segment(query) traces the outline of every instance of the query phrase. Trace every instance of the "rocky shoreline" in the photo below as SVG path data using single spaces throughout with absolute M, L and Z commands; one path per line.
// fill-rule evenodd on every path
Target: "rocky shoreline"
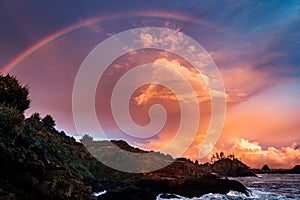
M 156 196 L 162 193 L 170 193 L 179 195 L 187 197 L 198 197 L 204 194 L 210 193 L 214 193 L 227 194 L 231 190 L 237 191 L 243 193 L 248 196 L 250 192 L 239 182 L 234 180 L 220 179 L 213 177 L 208 176 L 201 178 L 196 178 L 174 179 L 172 180 L 164 178 L 142 178 L 137 180 L 125 181 L 112 181 L 115 183 L 110 183 L 106 186 L 110 186 L 114 185 L 116 187 L 108 188 L 107 192 L 98 199 L 147 199 L 151 200 L 156 199 Z
M 156 199 L 156 196 L 161 193 L 173 193 L 188 197 L 196 197 L 208 193 L 218 193 L 227 194 L 231 189 L 248 195 L 248 189 L 240 183 L 233 180 L 223 179 L 211 173 L 211 170 L 206 171 L 207 167 L 195 163 L 185 158 L 174 159 L 171 164 L 164 168 L 150 173 L 136 174 L 126 173 L 114 170 L 104 165 L 96 159 L 90 154 L 82 143 L 76 141 L 64 133 L 51 128 L 44 127 L 40 118 L 34 116 L 24 121 L 26 127 L 31 124 L 40 125 L 38 131 L 28 127 L 27 130 L 21 134 L 16 134 L 6 135 L 1 132 L 0 139 L 0 160 L 1 164 L 0 175 L 0 199 L 115 199 L 152 199 Z M 112 141 L 117 144 L 128 150 L 144 151 L 130 146 L 125 141 Z M 106 190 L 106 193 L 98 197 L 93 196 L 91 192 L 96 192 Z M 161 157 L 165 156 L 168 159 L 173 159 L 169 156 L 158 153 L 156 154 Z M 111 148 L 109 152 L 115 152 Z
M 296 165 L 291 169 L 271 169 L 268 167 L 264 168 L 264 167 L 261 169 L 253 169 L 253 171 L 257 174 L 300 174 L 300 165 Z M 266 164 L 265 166 L 267 166 Z
M 26 87 L 21 86 L 15 77 L 0 75 L 0 83 L 5 86 L 5 90 L 1 90 L 0 115 L 0 199 L 11 200 L 19 199 L 48 200 L 71 199 L 81 200 L 98 199 L 156 199 L 157 194 L 170 193 L 190 197 L 198 197 L 204 194 L 211 193 L 227 194 L 231 189 L 249 196 L 249 190 L 241 183 L 235 180 L 228 180 L 228 176 L 256 176 L 254 171 L 237 159 L 222 158 L 212 164 L 210 163 L 199 164 L 186 158 L 179 158 L 175 159 L 159 152 L 147 151 L 130 146 L 127 142 L 121 140 L 115 141 L 94 141 L 90 136 L 84 136 L 81 143 L 62 132 L 55 129 L 55 122 L 49 114 L 42 118 L 38 112 L 25 119 L 24 112 L 29 106 L 28 91 Z M 147 172 L 146 166 L 150 163 L 155 165 L 165 161 L 169 164 L 155 171 L 140 173 L 127 173 L 110 168 L 95 158 L 107 158 L 114 160 L 121 166 L 132 165 Z M 98 192 L 104 190 L 108 192 L 98 197 L 93 196 L 91 192 Z M 133 153 L 145 154 L 147 159 L 141 159 L 137 156 L 129 157 Z M 298 167 L 288 172 L 300 172 Z

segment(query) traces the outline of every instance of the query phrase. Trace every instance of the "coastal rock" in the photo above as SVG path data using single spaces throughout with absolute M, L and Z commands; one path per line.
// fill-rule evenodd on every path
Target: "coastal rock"
M 256 176 L 256 175 L 252 169 L 248 166 L 243 163 L 237 159 L 232 160 L 228 158 L 224 158 L 215 162 L 212 166 L 212 172 L 218 173 L 219 175 L 228 177 L 249 176 Z
M 231 190 L 237 191 L 242 193 L 248 196 L 249 192 L 245 186 L 239 182 L 234 180 L 222 179 L 217 178 L 211 175 L 207 175 L 202 178 L 171 179 L 157 178 L 145 178 L 125 183 L 121 181 L 112 185 L 119 185 L 119 187 L 109 189 L 105 194 L 98 198 L 101 199 L 140 199 L 153 200 L 161 193 L 168 193 L 175 194 L 187 197 L 198 197 L 204 194 L 213 193 L 227 194 Z
M 270 172 L 270 169 L 268 165 L 264 165 L 261 170 L 265 172 Z
M 266 174 L 264 173 L 271 174 L 300 174 L 300 165 L 296 165 L 291 169 L 273 169 L 267 170 L 259 169 L 255 169 L 255 173 L 260 174 Z
M 297 165 L 295 166 L 291 169 L 287 171 L 287 173 L 296 174 L 300 174 L 300 165 Z

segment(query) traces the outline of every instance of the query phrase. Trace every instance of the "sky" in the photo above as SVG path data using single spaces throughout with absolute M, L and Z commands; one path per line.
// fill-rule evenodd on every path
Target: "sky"
M 185 117 L 180 117 L 183 113 L 181 103 L 189 106 L 193 103 L 190 99 L 191 93 L 184 90 L 182 94 L 178 96 L 169 88 L 153 83 L 141 85 L 134 90 L 128 101 L 121 105 L 119 109 L 128 108 L 129 117 L 140 126 L 147 126 L 151 121 L 151 105 L 160 104 L 165 108 L 166 120 L 161 130 L 155 135 L 147 137 L 141 132 L 139 137 L 126 134 L 116 123 L 111 106 L 114 88 L 119 79 L 138 66 L 149 63 L 167 67 L 165 72 L 159 67 L 152 66 L 152 71 L 147 74 L 138 73 L 131 80 L 129 85 L 123 85 L 123 89 L 132 86 L 133 82 L 155 77 L 159 77 L 173 88 L 187 88 L 169 74 L 169 70 L 175 70 L 187 80 L 195 92 L 200 118 L 195 135 L 191 139 L 189 132 L 181 138 L 188 138 L 192 141 L 183 155 L 194 160 L 205 161 L 209 160 L 212 153 L 223 151 L 227 155 L 233 153 L 244 162 L 252 167 L 260 168 L 266 163 L 272 168 L 289 168 L 300 163 L 300 51 L 300 1 L 200 1 L 192 0 L 188 1 L 174 0 L 133 1 L 79 0 L 70 1 L 62 0 L 44 0 L 11 1 L 0 0 L 0 72 L 14 74 L 24 84 L 28 85 L 30 90 L 31 106 L 26 112 L 26 117 L 37 111 L 42 115 L 51 114 L 57 123 L 56 128 L 74 136 L 83 135 L 76 125 L 72 105 L 74 84 L 80 68 L 88 55 L 100 43 L 125 31 L 138 28 L 155 27 L 164 28 L 184 34 L 201 45 L 203 57 L 199 53 L 199 63 L 204 65 L 209 57 L 214 62 L 225 90 L 217 94 L 225 96 L 226 112 L 219 138 L 211 152 L 205 158 L 199 155 L 211 123 L 214 119 L 212 97 L 214 96 L 207 84 L 213 79 L 203 71 L 199 73 L 192 64 L 183 57 L 167 51 L 147 48 L 160 43 L 173 42 L 172 50 L 177 51 L 184 46 L 181 40 L 174 39 L 165 34 L 159 41 L 145 33 L 137 35 L 143 49 L 129 51 L 113 60 L 108 66 L 95 89 L 94 106 L 99 123 L 110 139 L 125 139 L 132 145 L 151 150 L 160 150 L 174 139 L 181 123 L 189 127 L 197 114 L 194 109 L 190 109 Z M 83 116 L 89 112 L 83 108 L 89 103 L 83 90 L 81 111 Z M 180 147 L 174 143 L 165 152 L 173 155 Z M 89 134 L 96 138 L 99 130 L 91 128 Z M 82 123 L 90 124 L 90 117 L 83 118 Z M 118 92 L 119 98 L 124 99 L 127 93 Z M 113 56 L 113 47 L 104 50 Z M 186 54 L 192 52 L 193 48 L 186 48 Z M 90 77 L 86 77 L 86 84 L 90 82 Z M 100 63 L 106 59 L 99 57 Z M 93 90 L 88 87 L 86 91 Z

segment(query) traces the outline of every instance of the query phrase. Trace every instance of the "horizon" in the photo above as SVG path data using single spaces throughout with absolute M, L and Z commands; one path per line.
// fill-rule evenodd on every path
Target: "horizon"
M 136 148 L 138 148 L 142 150 L 148 151 L 152 151 L 151 149 L 147 149 L 139 148 L 139 146 L 135 146 L 128 143 L 125 140 L 116 138 L 108 140 L 106 139 L 97 138 L 93 138 L 93 141 L 122 141 L 126 142 L 129 146 Z M 171 157 L 174 159 L 183 158 L 188 159 L 194 162 L 199 162 L 199 163 L 199 165 L 208 163 L 212 164 L 216 161 L 213 161 L 210 159 L 209 161 L 207 160 L 203 162 L 200 162 L 197 159 L 193 160 L 189 159 L 191 158 L 185 157 Z M 293 168 L 297 166 L 300 166 L 300 164 L 296 164 L 296 165 L 290 168 L 270 168 L 272 170 L 288 170 Z M 79 140 L 81 140 L 83 136 L 78 136 L 70 135 L 66 134 L 69 136 L 74 138 L 77 142 L 80 142 L 83 143 Z M 266 164 L 269 168 L 269 166 L 267 163 L 262 166 L 258 168 L 250 168 L 252 169 L 256 169 L 261 170 Z M 225 154 L 224 155 L 223 159 L 231 159 L 227 156 L 230 156 Z M 217 153 L 220 155 L 220 153 L 225 153 L 221 151 L 221 152 L 213 152 L 213 156 L 214 155 Z M 237 159 L 243 163 L 243 161 L 238 158 L 234 158 Z M 166 155 L 170 155 L 168 154 L 163 154 Z M 220 160 L 222 159 L 221 157 Z M 215 160 L 217 161 L 219 160 Z M 234 157 L 234 154 L 233 155 Z
M 78 72 L 87 55 L 100 43 L 127 30 L 148 27 L 166 28 L 189 36 L 203 47 L 203 56 L 199 55 L 200 64 L 205 65 L 209 57 L 216 65 L 225 89 L 211 92 L 207 84 L 212 77 L 204 73 L 198 73 L 193 65 L 183 56 L 161 50 L 146 49 L 156 41 L 146 33 L 138 35 L 144 49 L 132 50 L 114 59 L 105 71 L 96 88 L 95 105 L 96 116 L 101 126 L 111 139 L 118 138 L 126 141 L 131 145 L 144 149 L 158 151 L 172 142 L 179 128 L 180 120 L 186 123 L 192 122 L 192 118 L 181 119 L 181 102 L 190 105 L 192 101 L 189 92 L 176 96 L 171 89 L 151 83 L 136 88 L 130 97 L 128 104 L 129 114 L 137 125 L 145 126 L 151 122 L 150 107 L 155 104 L 161 104 L 168 115 L 163 128 L 155 135 L 147 137 L 141 133 L 140 137 L 129 135 L 116 124 L 111 106 L 111 99 L 115 85 L 121 77 L 139 65 L 151 63 L 178 71 L 188 82 L 195 93 L 200 116 L 196 134 L 188 148 L 182 156 L 202 162 L 209 161 L 211 154 L 222 151 L 227 155 L 233 153 L 246 164 L 254 168 L 260 168 L 267 163 L 270 168 L 291 168 L 300 163 L 300 76 L 299 41 L 300 3 L 296 1 L 283 2 L 277 1 L 272 2 L 246 1 L 238 3 L 213 1 L 190 2 L 174 1 L 129 2 L 124 5 L 121 1 L 82 2 L 78 1 L 72 3 L 30 0 L 25 2 L 6 1 L 0 3 L 0 25 L 3 29 L 0 36 L 0 52 L 0 72 L 15 75 L 21 83 L 29 86 L 31 106 L 25 113 L 27 117 L 37 111 L 42 115 L 50 114 L 56 121 L 56 128 L 74 136 L 82 136 L 86 133 L 77 131 L 73 105 L 74 86 Z M 224 125 L 216 145 L 207 143 L 208 149 L 213 148 L 206 157 L 199 159 L 199 152 L 205 148 L 203 144 L 212 120 L 212 97 L 214 96 L 224 96 L 226 101 L 226 109 Z M 155 75 L 164 78 L 172 88 L 187 89 L 164 71 L 153 67 L 152 75 L 137 74 L 131 81 L 139 81 Z M 99 130 L 92 127 L 88 133 L 95 138 L 102 138 Z M 175 145 L 162 152 L 174 155 L 180 148 Z M 174 49 L 178 50 L 181 45 L 179 41 L 170 39 L 174 44 Z M 84 98 L 81 102 L 83 108 L 90 102 Z M 87 110 L 81 109 L 82 116 L 88 116 Z M 89 124 L 91 120 L 86 118 L 82 123 Z M 187 52 L 192 52 L 194 48 L 186 48 Z M 189 114 L 195 114 L 190 109 Z

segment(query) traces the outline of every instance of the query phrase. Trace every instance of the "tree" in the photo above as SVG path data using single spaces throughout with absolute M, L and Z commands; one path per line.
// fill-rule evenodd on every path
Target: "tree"
M 220 159 L 224 159 L 225 157 L 224 152 L 220 152 Z
M 82 139 L 79 140 L 85 145 L 91 145 L 93 142 L 93 137 L 86 134 L 86 135 L 83 136 Z
M 214 153 L 211 158 L 211 162 L 214 163 L 216 161 L 216 157 Z
M 50 116 L 52 115 L 46 115 L 42 120 L 44 126 L 51 130 L 52 129 L 53 129 L 56 124 L 52 117 Z
M 40 115 L 39 113 L 33 113 L 30 117 L 25 120 L 26 121 L 26 125 L 27 124 L 33 129 L 37 131 L 43 130 L 42 129 L 42 124 L 43 126 Z
M 236 159 L 234 154 L 232 152 L 232 158 L 233 160 Z
M 218 153 L 216 151 L 216 159 L 219 160 L 220 160 L 220 157 Z
M 0 104 L 2 104 L 8 107 L 12 107 L 22 112 L 22 113 L 28 108 L 30 104 L 29 93 L 27 86 L 22 86 L 17 79 L 13 76 L 0 74 Z

